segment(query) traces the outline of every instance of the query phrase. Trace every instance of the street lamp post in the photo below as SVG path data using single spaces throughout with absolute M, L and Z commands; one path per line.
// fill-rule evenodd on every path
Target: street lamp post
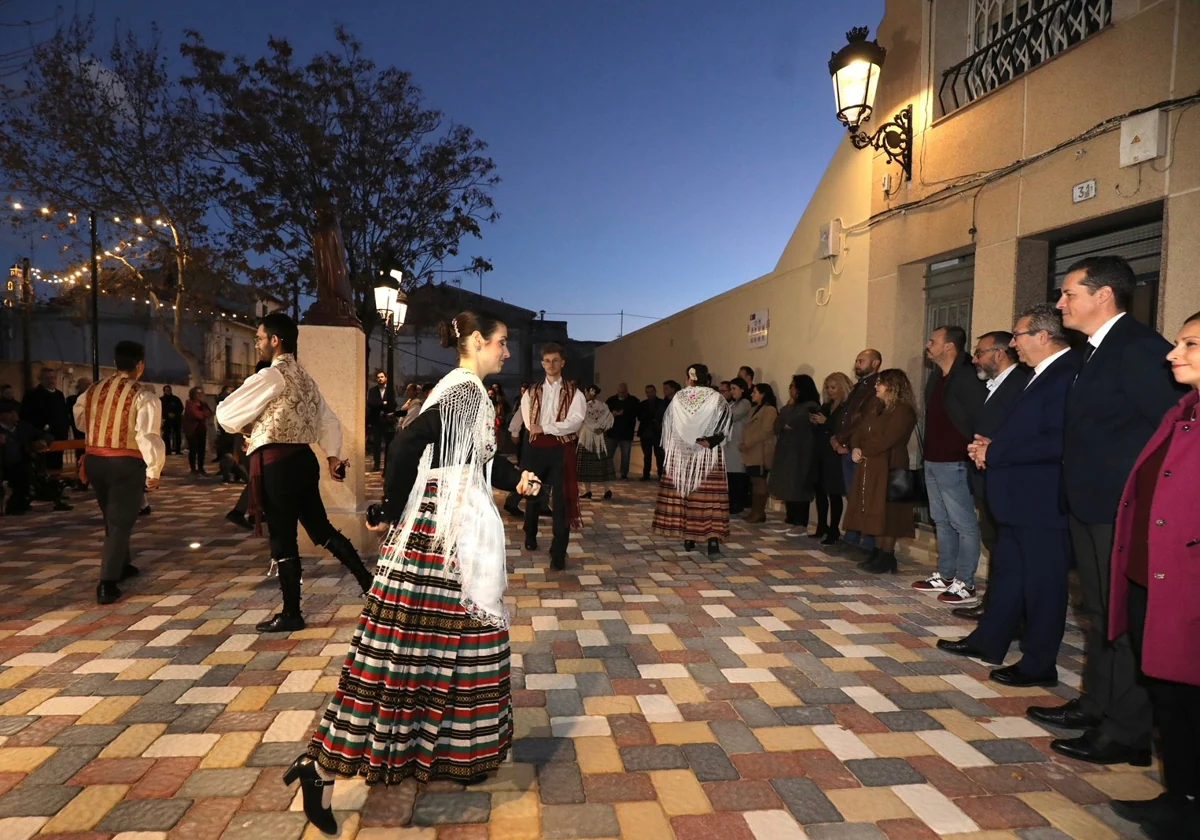
M 394 386 L 393 378 L 394 362 L 394 343 L 396 334 L 404 323 L 407 311 L 407 299 L 401 288 L 402 272 L 395 268 L 386 273 L 382 272 L 374 288 L 376 310 L 386 337 L 387 352 L 386 371 L 388 382 Z
M 884 124 L 871 136 L 859 127 L 871 119 L 880 73 L 887 51 L 876 42 L 867 40 L 868 31 L 867 27 L 855 27 L 847 33 L 847 45 L 832 55 L 828 66 L 832 77 L 838 118 L 848 129 L 852 144 L 858 149 L 872 148 L 883 151 L 890 162 L 900 163 L 905 173 L 906 180 L 912 180 L 912 105 L 907 106 L 893 116 L 892 120 Z
M 97 237 L 97 229 L 96 214 L 93 209 L 89 214 L 90 239 L 91 297 L 92 380 L 97 384 L 100 380 L 100 362 L 98 328 L 99 324 L 98 301 L 98 257 L 99 249 Z

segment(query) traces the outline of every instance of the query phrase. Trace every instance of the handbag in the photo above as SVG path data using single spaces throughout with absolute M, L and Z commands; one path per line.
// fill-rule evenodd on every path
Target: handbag
M 918 435 L 918 445 L 921 461 L 921 466 L 915 469 L 907 468 L 896 468 L 890 469 L 888 474 L 886 498 L 888 502 L 910 503 L 921 504 L 928 502 L 928 495 L 924 473 L 923 436 L 919 423 L 916 428 Z

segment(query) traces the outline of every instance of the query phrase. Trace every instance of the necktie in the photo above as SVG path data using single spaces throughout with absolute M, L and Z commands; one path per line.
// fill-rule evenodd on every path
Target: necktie
M 1083 365 L 1086 365 L 1089 360 L 1093 354 L 1096 348 L 1090 342 L 1085 345 L 1085 348 L 1083 354 Z

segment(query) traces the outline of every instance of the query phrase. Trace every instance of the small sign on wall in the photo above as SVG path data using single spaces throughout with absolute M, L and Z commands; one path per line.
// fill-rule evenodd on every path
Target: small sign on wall
M 1097 191 L 1097 184 L 1095 179 L 1091 179 L 1074 186 L 1072 197 L 1074 203 L 1079 203 L 1096 197 Z
M 766 309 L 751 313 L 748 326 L 748 342 L 750 348 L 757 348 L 766 347 L 768 342 L 769 318 L 769 310 Z

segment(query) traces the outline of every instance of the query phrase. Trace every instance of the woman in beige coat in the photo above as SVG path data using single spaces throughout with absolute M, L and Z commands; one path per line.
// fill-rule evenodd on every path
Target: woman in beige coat
M 767 477 L 773 460 L 776 440 L 775 423 L 778 414 L 774 392 L 769 384 L 755 384 L 751 392 L 752 412 L 743 431 L 739 449 L 746 471 L 751 483 L 752 504 L 750 513 L 745 517 L 745 521 L 753 523 L 766 522 L 765 510 L 768 496 Z
M 876 411 L 861 418 L 851 437 L 852 460 L 857 465 L 852 485 L 847 490 L 848 497 L 845 528 L 874 536 L 876 546 L 869 559 L 860 564 L 866 571 L 896 573 L 895 543 L 897 538 L 910 538 L 915 535 L 914 506 L 912 502 L 892 502 L 887 499 L 889 472 L 894 469 L 909 468 L 908 444 L 917 422 L 916 405 L 909 379 L 901 369 L 890 369 L 881 372 L 876 382 Z

